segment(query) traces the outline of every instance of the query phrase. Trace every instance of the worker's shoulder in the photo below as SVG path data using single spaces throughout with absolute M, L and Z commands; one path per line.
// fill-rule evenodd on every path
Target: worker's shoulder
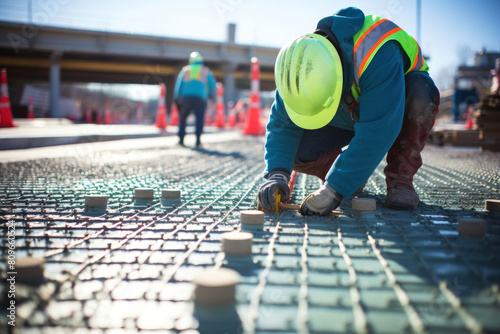
M 378 67 L 380 63 L 385 63 L 388 61 L 395 62 L 404 61 L 404 52 L 399 42 L 395 40 L 390 40 L 385 43 L 377 50 L 371 63 L 370 62 L 371 67 Z
M 401 55 L 403 54 L 403 50 L 401 44 L 396 40 L 390 40 L 386 42 L 380 47 L 380 48 L 377 53 L 384 54 L 390 54 Z

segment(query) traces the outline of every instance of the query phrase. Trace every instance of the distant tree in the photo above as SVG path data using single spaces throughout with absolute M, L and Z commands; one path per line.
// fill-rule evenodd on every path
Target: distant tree
M 453 67 L 445 67 L 441 69 L 440 69 L 438 73 L 434 79 L 436 84 L 436 85 L 441 92 L 449 89 L 453 88 L 455 75 L 455 68 Z

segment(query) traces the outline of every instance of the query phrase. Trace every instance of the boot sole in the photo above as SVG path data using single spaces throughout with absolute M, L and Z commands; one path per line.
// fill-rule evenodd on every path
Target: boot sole
M 385 207 L 390 209 L 399 210 L 416 210 L 418 205 L 416 206 L 411 205 L 406 203 L 396 202 L 394 203 L 386 204 Z

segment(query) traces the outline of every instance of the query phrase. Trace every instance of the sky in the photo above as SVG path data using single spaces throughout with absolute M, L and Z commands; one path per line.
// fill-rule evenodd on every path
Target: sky
M 413 36 L 417 37 L 416 9 L 418 0 L 307 0 L 141 0 L 0 0 L 0 20 L 26 23 L 29 19 L 36 25 L 52 25 L 72 28 L 122 32 L 133 34 L 163 36 L 215 41 L 226 40 L 227 23 L 236 23 L 236 43 L 254 45 L 280 47 L 289 40 L 314 30 L 318 21 L 344 7 L 354 6 L 363 10 L 365 14 L 376 14 L 392 20 Z M 492 52 L 500 52 L 500 0 L 421 0 L 421 26 L 420 45 L 425 55 L 429 56 L 430 73 L 442 91 L 450 87 L 456 67 L 466 59 L 472 64 L 472 55 L 483 47 Z

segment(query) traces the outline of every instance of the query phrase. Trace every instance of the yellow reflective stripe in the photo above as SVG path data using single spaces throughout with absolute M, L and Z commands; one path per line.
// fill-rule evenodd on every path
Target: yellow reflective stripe
M 410 63 L 409 69 L 404 73 L 406 74 L 412 71 L 428 71 L 428 67 L 422 55 L 420 47 L 414 38 L 391 21 L 372 15 L 366 15 L 364 25 L 354 36 L 353 58 L 354 72 L 354 82 L 356 89 L 352 86 L 353 96 L 357 99 L 358 94 L 354 94 L 354 90 L 359 94 L 359 80 L 364 71 L 369 65 L 378 50 L 387 42 L 391 40 L 395 40 L 400 44 L 408 58 Z
M 399 27 L 396 27 L 382 35 L 377 41 L 369 50 L 364 57 L 358 69 L 359 76 L 360 78 L 362 74 L 367 66 L 367 63 L 369 63 L 375 54 L 376 50 L 378 50 L 383 43 L 385 43 L 389 38 L 389 37 L 397 32 L 403 30 Z
M 208 69 L 202 65 L 190 65 L 184 69 L 186 72 L 183 78 L 184 83 L 185 82 L 196 81 L 200 81 L 204 83 L 206 82 L 206 80 L 208 73 Z

